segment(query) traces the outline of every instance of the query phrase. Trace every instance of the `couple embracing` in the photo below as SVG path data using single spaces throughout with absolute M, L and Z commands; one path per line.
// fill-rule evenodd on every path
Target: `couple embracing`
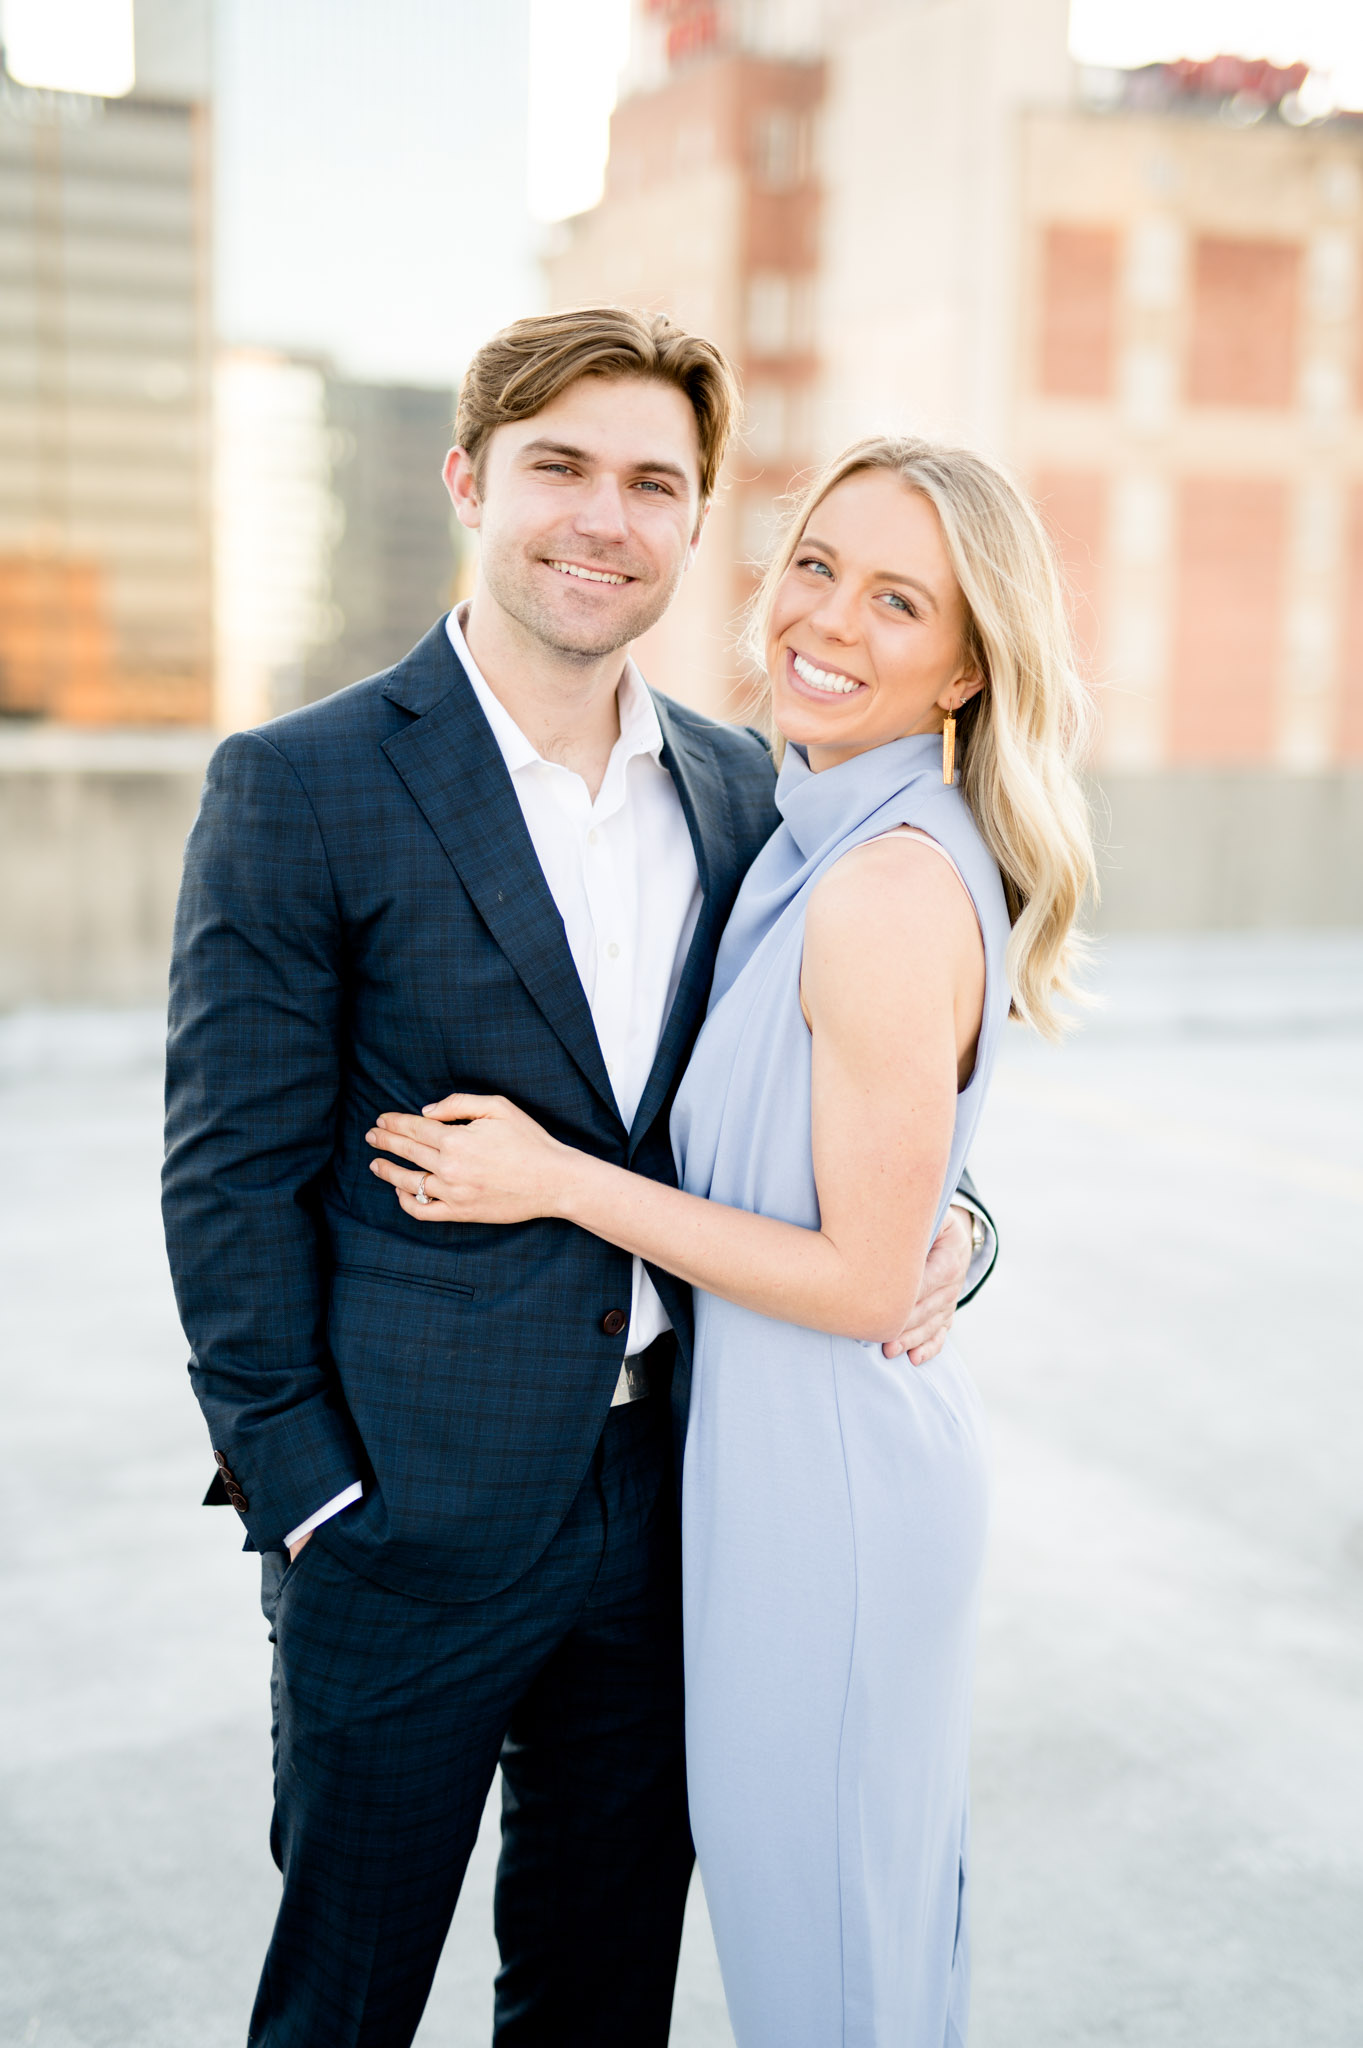
M 1073 763 L 1083 717 L 1056 575 L 1036 514 L 1007 477 L 974 453 L 912 440 L 870 439 L 831 463 L 795 508 L 753 609 L 776 746 L 651 693 L 628 649 L 665 611 L 697 546 L 738 402 L 723 355 L 661 318 L 597 307 L 515 323 L 479 351 L 464 382 L 446 479 L 458 518 L 481 540 L 475 593 L 389 671 L 221 746 L 188 845 L 172 972 L 165 1211 L 171 1264 L 218 1471 L 208 1498 L 232 1504 L 259 1553 L 275 1649 L 275 1826 L 283 1895 L 249 2030 L 257 2048 L 400 2048 L 416 2033 L 497 1764 L 503 1769 L 497 2048 L 647 2048 L 666 2042 L 685 1896 L 698 1855 L 739 2048 L 946 2048 L 965 2039 L 967 1992 L 967 1746 L 986 1492 L 978 1398 L 946 1339 L 954 1308 L 988 1271 L 994 1231 L 964 1172 L 1007 1013 L 1050 1034 L 1091 854 Z

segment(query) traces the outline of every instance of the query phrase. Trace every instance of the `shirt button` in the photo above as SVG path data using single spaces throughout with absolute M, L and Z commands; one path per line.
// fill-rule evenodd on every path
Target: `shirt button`
M 587 835 L 587 845 L 593 847 L 597 845 L 600 837 L 598 828 L 591 828 Z
M 613 959 L 617 959 L 621 950 L 617 942 L 610 942 L 606 949 L 608 958 Z

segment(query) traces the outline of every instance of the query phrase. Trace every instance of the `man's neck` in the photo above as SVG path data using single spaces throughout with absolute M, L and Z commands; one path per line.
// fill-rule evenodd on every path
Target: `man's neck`
M 594 801 L 619 734 L 618 690 L 628 657 L 620 649 L 601 657 L 577 659 L 545 646 L 505 612 L 483 588 L 475 592 L 460 620 L 469 651 L 484 681 L 541 756 L 565 766 L 582 777 Z

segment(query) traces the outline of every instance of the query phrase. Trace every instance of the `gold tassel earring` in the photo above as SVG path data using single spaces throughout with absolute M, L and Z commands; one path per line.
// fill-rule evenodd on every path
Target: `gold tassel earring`
M 952 784 L 954 780 L 955 746 L 955 716 L 953 710 L 947 710 L 942 731 L 942 772 L 944 784 Z

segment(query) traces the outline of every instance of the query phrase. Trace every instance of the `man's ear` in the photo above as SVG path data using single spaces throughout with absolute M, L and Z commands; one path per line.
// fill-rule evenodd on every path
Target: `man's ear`
M 449 450 L 442 471 L 443 479 L 457 518 L 465 528 L 476 529 L 481 525 L 481 494 L 474 466 L 465 450 L 457 446 Z

